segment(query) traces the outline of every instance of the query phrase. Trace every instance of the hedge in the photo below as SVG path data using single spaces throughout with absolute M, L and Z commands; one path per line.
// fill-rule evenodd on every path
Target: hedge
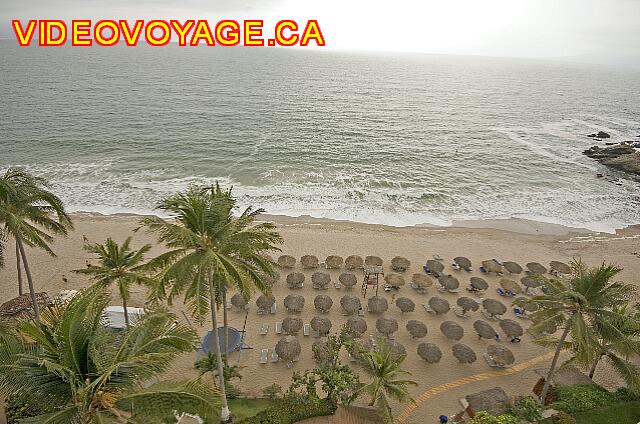
M 554 409 L 572 414 L 578 412 L 588 411 L 605 407 L 620 402 L 628 402 L 636 397 L 624 388 L 612 393 L 608 391 L 600 386 L 594 385 L 576 385 L 574 386 L 558 387 L 554 388 L 557 401 L 550 405 Z
M 335 407 L 332 403 L 325 399 L 319 399 L 311 396 L 295 395 L 288 395 L 272 407 L 262 411 L 255 416 L 244 419 L 239 423 L 246 424 L 292 424 L 311 417 L 332 415 L 335 411 Z

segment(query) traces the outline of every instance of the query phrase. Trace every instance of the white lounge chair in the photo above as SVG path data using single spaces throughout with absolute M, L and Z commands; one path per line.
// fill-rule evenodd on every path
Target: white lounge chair
M 261 351 L 259 363 L 262 364 L 266 364 L 268 361 L 268 349 L 262 349 Z
M 261 328 L 260 329 L 260 333 L 261 335 L 265 335 L 268 334 L 269 326 L 268 324 L 262 324 Z
M 431 308 L 428 304 L 422 304 L 422 305 L 427 313 L 434 314 L 436 314 L 436 312 L 432 309 Z
M 358 312 L 358 316 L 362 317 L 366 316 L 365 315 L 364 309 L 361 308 Z
M 276 334 L 281 334 L 282 332 L 282 323 L 283 322 L 280 321 L 276 322 L 275 329 Z
M 489 366 L 493 368 L 499 368 L 497 369 L 505 368 L 505 364 L 500 363 L 498 362 L 487 353 L 483 353 L 483 357 Z
M 334 283 L 334 287 L 337 289 L 341 289 L 342 287 L 342 286 L 339 281 L 337 281 Z
M 270 314 L 275 314 L 277 310 L 277 305 L 278 304 L 274 303 L 271 308 L 270 310 Z
M 275 362 L 274 363 L 279 361 L 279 357 L 275 350 L 272 350 L 271 357 L 271 362 Z
M 303 335 L 305 336 L 309 336 L 310 334 L 311 329 L 310 324 L 304 324 L 303 329 Z

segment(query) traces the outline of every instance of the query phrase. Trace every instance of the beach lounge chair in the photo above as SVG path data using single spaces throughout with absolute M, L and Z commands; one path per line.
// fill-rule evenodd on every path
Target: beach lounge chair
M 487 353 L 483 353 L 483 357 L 487 363 L 491 368 L 505 368 L 505 365 L 496 361 Z
M 358 312 L 358 316 L 363 317 L 365 316 L 365 313 L 363 308 L 360 308 Z
M 465 314 L 463 309 L 458 307 L 454 308 L 453 307 L 453 311 L 456 316 L 462 318 L 470 318 L 468 317 L 470 316 Z
M 310 324 L 304 324 L 303 329 L 303 335 L 305 336 L 309 336 L 310 334 L 311 329 Z
M 275 362 L 274 363 L 279 361 L 279 357 L 275 350 L 276 349 L 273 349 L 271 355 L 271 362 Z
M 339 281 L 337 281 L 334 283 L 334 287 L 339 290 L 340 288 L 341 290 L 342 286 Z
M 461 268 L 459 264 L 454 263 L 452 264 L 451 265 L 451 266 L 453 269 L 458 271 L 462 269 Z
M 440 255 L 436 254 L 434 256 L 433 254 L 433 259 L 434 259 L 438 261 L 442 261 L 443 259 Z
M 268 324 L 262 324 L 261 328 L 260 329 L 260 333 L 261 335 L 265 335 L 268 334 L 269 326 Z
M 270 310 L 270 314 L 275 314 L 277 310 L 277 305 L 278 304 L 274 303 L 271 308 Z
M 313 337 L 316 338 L 320 338 L 321 336 L 319 331 L 317 330 L 313 330 Z
M 357 362 L 357 359 L 350 353 L 348 354 L 349 362 L 353 363 Z
M 430 306 L 427 304 L 422 304 L 422 305 L 427 313 L 433 314 L 436 315 L 436 312 L 432 310 Z
M 268 349 L 262 349 L 261 351 L 259 363 L 262 364 L 266 364 L 268 361 Z
M 500 296 L 513 297 L 516 295 L 512 291 L 503 289 L 504 288 L 500 287 L 496 289 L 497 292 Z
M 522 309 L 518 307 L 514 307 L 513 310 L 514 313 L 517 318 L 526 319 L 528 319 L 528 315 L 525 310 Z
M 277 323 L 276 321 L 275 330 L 276 334 L 282 334 L 282 323 L 283 322 L 279 321 Z

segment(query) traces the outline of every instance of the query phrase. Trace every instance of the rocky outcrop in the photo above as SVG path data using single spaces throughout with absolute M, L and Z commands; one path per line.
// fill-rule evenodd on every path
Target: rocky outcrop
M 589 134 L 588 137 L 601 139 L 610 138 L 610 134 L 607 133 L 603 131 L 599 131 L 598 133 Z
M 602 148 L 598 146 L 594 146 L 582 152 L 587 156 L 596 160 L 602 164 L 610 168 L 640 176 L 640 151 L 637 150 L 632 146 L 628 144 L 617 144 L 619 145 L 610 146 Z

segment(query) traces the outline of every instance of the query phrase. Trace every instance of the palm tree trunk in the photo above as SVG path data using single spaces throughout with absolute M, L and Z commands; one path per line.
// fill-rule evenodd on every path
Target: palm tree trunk
M 126 328 L 129 329 L 130 325 L 129 320 L 126 297 L 124 296 L 122 296 L 123 307 L 125 324 Z
M 225 342 L 224 345 L 226 348 L 226 352 L 230 351 L 228 348 L 229 344 L 228 327 L 227 304 L 226 289 L 226 286 L 223 290 L 223 322 Z M 224 364 L 226 367 L 228 364 L 228 359 L 226 353 L 223 358 Z
M 568 322 L 563 332 L 558 344 L 548 373 L 546 377 L 542 392 L 540 398 L 540 404 L 544 405 L 545 401 L 551 382 L 551 380 L 555 371 L 561 350 L 568 335 L 570 328 Z
M 219 381 L 221 400 L 222 401 L 220 417 L 220 422 L 225 423 L 230 422 L 231 418 L 226 396 L 226 393 L 224 377 L 224 370 L 217 329 L 218 325 L 217 318 L 217 307 L 214 285 L 212 281 L 210 284 L 210 305 L 213 327 L 214 349 L 217 357 Z
M 20 297 L 23 293 L 23 286 L 22 269 L 20 256 L 20 252 L 17 240 L 16 241 L 15 249 L 16 253 L 17 273 L 18 285 L 19 295 Z
M 588 374 L 589 378 L 593 379 L 597 366 L 601 357 L 599 354 L 594 361 L 594 362 Z
M 33 306 L 35 321 L 40 325 L 40 312 L 38 303 L 36 297 L 33 281 L 26 254 L 23 243 L 20 238 L 16 238 L 16 241 L 24 267 L 27 278 L 30 293 Z

